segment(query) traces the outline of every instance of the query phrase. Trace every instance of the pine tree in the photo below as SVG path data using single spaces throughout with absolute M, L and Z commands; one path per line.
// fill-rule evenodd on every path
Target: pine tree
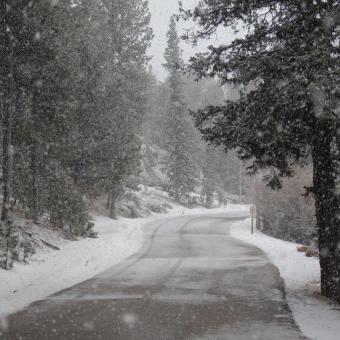
M 65 136 L 70 132 L 65 126 L 66 116 L 70 114 L 69 106 L 70 98 L 67 94 L 70 86 L 60 52 L 67 35 L 64 24 L 69 19 L 68 15 L 72 9 L 69 1 L 60 1 L 56 4 L 48 2 L 16 1 L 6 5 L 4 11 L 0 13 L 4 16 L 2 22 L 7 23 L 7 28 L 2 41 L 11 47 L 12 62 L 9 58 L 5 45 L 1 48 L 4 70 L 6 65 L 13 66 L 11 74 L 11 101 L 10 110 L 3 108 L 2 113 L 5 118 L 2 127 L 6 141 L 4 145 L 4 154 L 7 149 L 3 164 L 5 177 L 3 213 L 3 220 L 8 219 L 9 203 L 19 202 L 23 208 L 29 207 L 31 217 L 35 222 L 43 212 L 48 212 L 51 216 L 55 215 L 55 205 L 48 204 L 51 200 L 51 177 L 57 176 L 56 171 L 60 169 Z M 57 225 L 62 226 L 68 221 L 60 220 Z
M 107 85 L 107 99 L 105 104 L 107 109 L 109 126 L 108 137 L 106 147 L 111 154 L 107 161 L 104 169 L 107 179 L 104 184 L 105 190 L 108 194 L 108 206 L 111 217 L 115 218 L 115 207 L 117 199 L 122 195 L 127 187 L 135 188 L 135 182 L 134 177 L 138 176 L 140 169 L 140 153 L 141 141 L 139 136 L 146 106 L 146 68 L 149 58 L 146 53 L 153 36 L 150 26 L 150 14 L 145 0 L 111 0 L 106 2 L 108 10 L 108 31 L 110 38 L 110 67 Z
M 70 19 L 67 26 L 68 32 L 68 38 L 62 49 L 63 64 L 68 65 L 69 81 L 72 86 L 69 91 L 73 104 L 72 112 L 68 117 L 67 127 L 72 132 L 66 137 L 64 166 L 68 168 L 73 179 L 74 184 L 82 194 L 96 195 L 101 188 L 97 186 L 102 180 L 96 170 L 102 167 L 105 156 L 102 151 L 102 145 L 105 141 L 110 124 L 108 124 L 108 111 L 105 105 L 108 95 L 105 90 L 105 75 L 110 67 L 109 58 L 109 37 L 107 24 L 108 18 L 107 9 L 101 1 L 78 1 L 77 6 L 73 7 L 70 13 Z
M 168 102 L 168 92 L 163 83 L 159 82 L 153 72 L 152 68 L 149 67 L 147 78 L 147 83 L 146 96 L 147 100 L 146 107 L 146 112 L 145 117 L 143 123 L 143 141 L 148 147 L 152 145 L 157 145 L 160 147 L 164 147 L 164 137 L 163 139 L 164 134 L 165 126 L 164 127 L 165 117 L 164 102 Z
M 68 18 L 68 14 L 71 8 L 67 1 L 60 1 L 54 6 L 49 3 L 33 2 L 27 12 L 26 33 L 30 38 L 30 51 L 26 58 L 25 68 L 27 73 L 24 86 L 27 99 L 27 106 L 28 118 L 24 123 L 25 127 L 21 126 L 28 133 L 24 144 L 29 147 L 29 175 L 30 179 L 29 206 L 33 220 L 37 221 L 42 211 L 41 193 L 49 179 L 45 176 L 49 172 L 49 163 L 58 159 L 63 146 L 62 141 L 68 131 L 65 118 L 69 112 L 67 106 L 69 100 L 67 82 L 67 72 L 64 65 L 59 60 L 59 47 L 64 37 L 62 23 Z
M 2 128 L 2 182 L 3 194 L 1 220 L 7 222 L 9 212 L 13 178 L 13 153 L 14 151 L 12 142 L 13 126 L 13 120 L 15 109 L 15 102 L 20 74 L 18 66 L 22 60 L 20 56 L 25 54 L 25 46 L 24 41 L 20 40 L 21 33 L 24 26 L 24 13 L 28 5 L 28 1 L 2 1 L 0 7 L 0 19 L 1 23 L 0 30 L 0 85 Z
M 170 192 L 174 197 L 176 201 L 180 202 L 184 196 L 188 198 L 189 193 L 193 191 L 198 183 L 199 174 L 197 165 L 192 157 L 193 146 L 189 144 L 192 140 L 189 135 L 191 130 L 190 125 L 191 123 L 187 108 L 185 104 L 183 93 L 183 81 L 180 68 L 183 64 L 180 47 L 180 41 L 176 29 L 176 23 L 173 16 L 170 22 L 169 30 L 167 34 L 168 43 L 165 53 L 166 64 L 164 65 L 169 72 L 169 76 L 167 80 L 170 93 L 170 97 L 168 109 L 167 126 L 167 137 L 169 156 L 169 162 L 167 172 L 170 183 Z
M 338 217 L 339 199 L 336 193 L 336 181 L 339 175 L 339 73 L 340 65 L 338 36 L 340 3 L 336 0 L 324 1 L 292 1 L 276 3 L 269 1 L 247 1 L 221 0 L 213 2 L 203 0 L 194 12 L 186 12 L 186 17 L 194 19 L 201 28 L 192 35 L 193 40 L 209 38 L 219 26 L 235 27 L 239 24 L 247 29 L 247 34 L 234 39 L 230 44 L 213 47 L 206 53 L 199 54 L 191 59 L 192 68 L 201 76 L 217 76 L 225 83 L 230 83 L 242 88 L 240 98 L 235 101 L 228 101 L 225 105 L 205 108 L 196 115 L 196 122 L 206 139 L 214 143 L 223 145 L 227 150 L 237 148 L 240 158 L 254 161 L 250 171 L 254 173 L 260 169 L 271 169 L 269 183 L 272 187 L 280 187 L 280 177 L 293 175 L 293 165 L 303 165 L 308 157 L 312 158 L 314 171 L 312 192 L 315 199 L 320 253 L 321 283 L 323 295 L 340 301 L 340 255 L 338 246 L 340 241 L 340 221 Z
M 206 208 L 212 208 L 214 200 L 214 196 L 218 188 L 218 180 L 217 167 L 216 162 L 217 160 L 215 156 L 214 148 L 210 146 L 211 147 L 207 147 L 202 168 L 203 176 L 204 176 L 202 193 L 203 198 L 202 200 Z
M 19 240 L 16 229 L 11 220 L 8 219 L 6 222 L 2 221 L 0 225 L 0 267 L 6 270 L 12 268 L 14 261 L 18 261 L 19 255 L 18 250 Z

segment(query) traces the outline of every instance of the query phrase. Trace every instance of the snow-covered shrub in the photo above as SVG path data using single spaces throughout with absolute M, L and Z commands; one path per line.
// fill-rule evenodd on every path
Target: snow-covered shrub
M 27 262 L 28 258 L 34 253 L 34 246 L 31 240 L 25 236 L 22 232 L 21 228 L 12 221 L 8 219 L 6 222 L 0 222 L 0 268 L 9 269 L 13 267 L 14 262 Z
M 18 252 L 19 237 L 16 229 L 11 221 L 7 220 L 6 222 L 0 222 L 0 267 L 4 269 L 8 269 L 12 267 L 14 261 L 18 260 L 19 255 Z
M 58 228 L 63 228 L 73 236 L 88 236 L 92 233 L 91 226 L 89 223 L 89 216 L 87 212 L 87 207 L 85 201 L 79 191 L 74 186 L 73 182 L 66 173 L 62 172 L 57 174 L 50 180 L 48 197 L 46 201 L 46 210 L 49 211 L 51 225 Z

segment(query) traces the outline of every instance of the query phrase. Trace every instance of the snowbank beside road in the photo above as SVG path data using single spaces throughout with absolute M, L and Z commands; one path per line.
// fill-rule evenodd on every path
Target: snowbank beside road
M 76 242 L 61 240 L 58 244 L 60 251 L 39 252 L 33 256 L 32 261 L 28 265 L 20 264 L 15 264 L 14 269 L 8 271 L 0 270 L 0 318 L 21 309 L 28 304 L 32 302 L 43 298 L 55 292 L 66 288 L 90 278 L 100 272 L 118 263 L 138 250 L 142 244 L 143 238 L 141 227 L 141 220 L 131 220 L 125 219 L 117 221 L 104 217 L 97 217 L 95 220 L 95 229 L 98 233 L 98 239 L 87 238 Z
M 251 235 L 251 222 L 249 218 L 248 220 L 233 224 L 231 228 L 231 235 L 236 238 L 254 245 L 263 250 L 280 271 L 281 275 L 285 282 L 286 290 L 286 298 L 296 321 L 304 335 L 313 340 L 338 340 L 340 332 L 340 307 L 329 303 L 325 298 L 309 296 L 304 287 L 308 282 L 320 280 L 320 272 L 318 259 L 314 258 L 308 258 L 296 250 L 297 244 L 276 239 L 266 235 L 255 229 L 254 235 Z
M 200 207 L 189 209 L 179 205 L 173 206 L 172 210 L 171 210 L 165 215 L 157 215 L 159 216 L 168 217 L 186 215 L 203 215 L 207 214 L 224 213 L 234 213 L 232 212 L 238 213 L 245 214 L 249 216 L 249 207 L 248 205 L 236 204 L 229 204 L 224 207 L 215 208 L 211 209 L 207 209 L 202 207 Z

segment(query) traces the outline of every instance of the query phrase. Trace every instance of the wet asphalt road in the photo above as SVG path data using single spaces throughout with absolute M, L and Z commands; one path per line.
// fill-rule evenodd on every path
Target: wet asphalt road
M 112 340 L 179 340 L 183 339 L 232 340 L 262 340 L 303 339 L 302 335 L 293 320 L 291 312 L 284 301 L 282 283 L 277 269 L 269 263 L 264 253 L 258 249 L 236 240 L 229 235 L 229 226 L 235 218 L 226 215 L 186 216 L 158 221 L 148 226 L 149 237 L 140 252 L 119 265 L 89 280 L 33 304 L 24 310 L 9 317 L 9 329 L 1 338 L 5 340 L 79 340 L 97 339 Z

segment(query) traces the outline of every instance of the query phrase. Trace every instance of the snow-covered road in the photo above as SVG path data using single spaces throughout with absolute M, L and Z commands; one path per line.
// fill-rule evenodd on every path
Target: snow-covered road
M 15 263 L 14 269 L 7 271 L 0 269 L 0 333 L 7 328 L 6 316 L 23 308 L 34 301 L 40 300 L 56 292 L 86 280 L 119 263 L 139 250 L 144 241 L 143 226 L 167 216 L 178 216 L 207 213 L 208 210 L 201 208 L 189 209 L 179 206 L 173 206 L 172 210 L 166 214 L 158 214 L 145 218 L 130 219 L 122 218 L 115 220 L 102 216 L 96 216 L 94 220 L 95 224 L 95 230 L 98 234 L 98 238 L 94 239 L 90 238 L 80 240 L 76 242 L 63 239 L 52 231 L 36 228 L 37 236 L 46 240 L 60 248 L 59 252 L 49 249 L 39 249 L 28 264 Z M 229 205 L 226 207 L 209 210 L 209 212 L 231 212 L 248 211 L 247 206 L 237 205 Z
M 267 256 L 259 249 L 237 240 L 230 236 L 229 228 L 235 219 L 240 219 L 242 215 L 234 213 L 226 215 L 185 216 L 155 221 L 146 226 L 147 241 L 139 252 L 122 263 L 89 280 L 58 293 L 42 301 L 33 304 L 24 310 L 9 317 L 7 330 L 4 334 L 5 340 L 22 339 L 38 340 L 109 339 L 121 340 L 138 339 L 142 340 L 161 339 L 224 339 L 240 340 L 257 339 L 266 340 L 301 339 L 301 333 L 294 321 L 290 310 L 284 300 L 282 282 L 278 270 L 269 261 Z

